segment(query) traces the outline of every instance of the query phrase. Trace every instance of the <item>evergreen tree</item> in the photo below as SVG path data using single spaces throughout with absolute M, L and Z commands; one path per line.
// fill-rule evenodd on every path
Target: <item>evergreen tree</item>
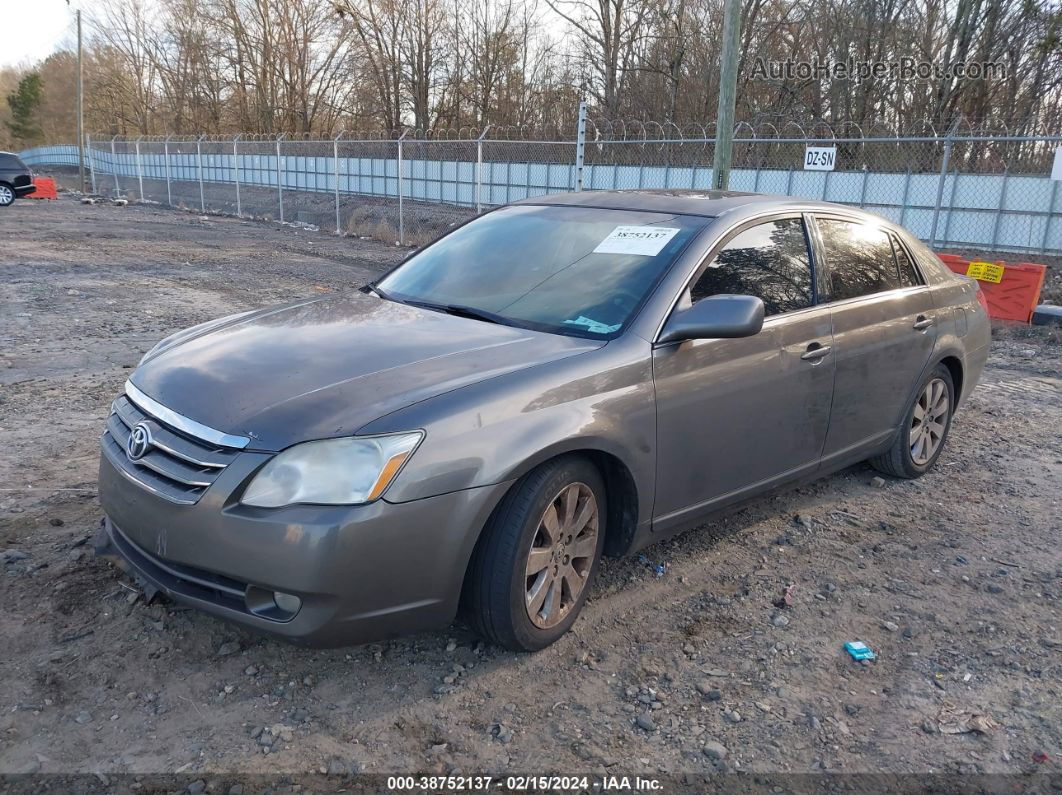
M 12 119 L 6 123 L 13 136 L 17 139 L 26 142 L 31 142 L 41 137 L 41 130 L 36 118 L 41 103 L 42 93 L 42 81 L 38 72 L 29 72 L 21 79 L 16 90 L 7 96 L 7 102 L 12 112 Z

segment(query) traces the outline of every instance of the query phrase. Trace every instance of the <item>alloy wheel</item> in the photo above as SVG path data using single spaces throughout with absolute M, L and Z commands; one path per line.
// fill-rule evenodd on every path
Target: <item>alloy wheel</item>
M 14 201 L 14 195 L 11 189 L 5 185 L 0 185 L 0 205 L 7 205 Z
M 585 483 L 577 482 L 565 486 L 547 505 L 532 540 L 525 569 L 525 604 L 529 618 L 536 627 L 547 629 L 559 624 L 574 607 L 586 585 L 596 556 L 599 530 L 599 512 L 594 492 Z
M 932 460 L 942 443 L 947 426 L 950 407 L 948 387 L 942 379 L 934 378 L 926 385 L 915 404 L 909 438 L 912 460 L 916 465 L 923 466 Z

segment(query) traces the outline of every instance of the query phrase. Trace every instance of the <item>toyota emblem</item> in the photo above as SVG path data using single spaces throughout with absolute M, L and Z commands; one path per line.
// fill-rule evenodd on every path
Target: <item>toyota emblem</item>
M 133 428 L 127 441 L 126 448 L 127 455 L 130 460 L 136 461 L 143 457 L 151 448 L 153 444 L 150 428 L 146 422 L 140 422 Z

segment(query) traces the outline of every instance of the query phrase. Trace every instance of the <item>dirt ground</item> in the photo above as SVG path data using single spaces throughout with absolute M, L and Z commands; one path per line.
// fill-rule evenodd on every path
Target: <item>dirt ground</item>
M 145 604 L 127 579 L 92 556 L 89 543 L 101 516 L 95 490 L 98 443 L 110 402 L 141 355 L 164 334 L 217 316 L 360 284 L 402 256 L 394 247 L 270 224 L 146 207 L 83 206 L 67 196 L 56 202 L 18 202 L 0 215 L 0 559 L 0 772 L 183 773 L 210 782 L 224 773 L 531 773 L 702 774 L 717 771 L 954 774 L 1055 772 L 1062 757 L 1062 546 L 1062 344 L 1045 333 L 1008 334 L 995 343 L 983 381 L 959 415 L 937 470 L 918 481 L 879 480 L 865 464 L 799 489 L 759 500 L 740 512 L 624 560 L 609 560 L 575 631 L 541 654 L 515 655 L 483 644 L 464 626 L 366 647 L 314 652 L 262 638 L 175 604 Z M 841 647 L 862 639 L 879 654 L 874 663 L 856 664 Z M 792 583 L 792 607 L 772 605 Z

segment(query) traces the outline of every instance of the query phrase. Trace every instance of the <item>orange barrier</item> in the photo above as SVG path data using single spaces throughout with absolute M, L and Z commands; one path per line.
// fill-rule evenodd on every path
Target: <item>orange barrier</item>
M 35 177 L 33 181 L 36 187 L 36 191 L 27 195 L 26 198 L 35 199 L 50 199 L 54 200 L 58 198 L 55 179 L 42 177 Z
M 1041 264 L 973 261 L 951 254 L 937 254 L 952 271 L 977 279 L 986 303 L 989 316 L 995 319 L 1029 324 L 1038 303 L 1046 272 L 1046 266 Z

